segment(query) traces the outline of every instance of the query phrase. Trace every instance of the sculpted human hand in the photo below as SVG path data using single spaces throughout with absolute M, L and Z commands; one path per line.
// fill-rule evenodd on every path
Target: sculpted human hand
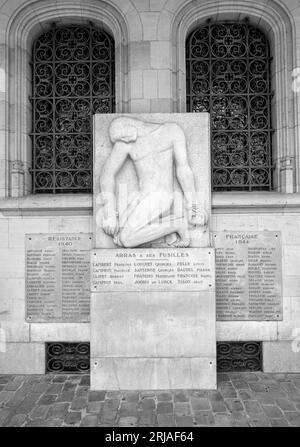
M 115 215 L 104 218 L 103 219 L 102 226 L 105 233 L 110 236 L 113 237 L 115 237 L 118 232 L 119 228 L 118 220 L 116 215 Z
M 208 216 L 205 210 L 200 206 L 196 204 L 191 205 L 193 206 L 187 207 L 188 219 L 189 223 L 194 226 L 204 226 L 207 224 L 208 220 Z

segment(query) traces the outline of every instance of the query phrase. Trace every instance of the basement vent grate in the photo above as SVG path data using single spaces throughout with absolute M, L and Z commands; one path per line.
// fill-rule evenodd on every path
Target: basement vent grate
M 217 372 L 241 372 L 262 371 L 262 342 L 253 341 L 249 342 L 217 342 Z
M 90 343 L 86 342 L 47 342 L 46 345 L 46 373 L 53 373 L 57 374 L 61 373 L 76 374 L 81 374 L 89 372 L 90 368 Z

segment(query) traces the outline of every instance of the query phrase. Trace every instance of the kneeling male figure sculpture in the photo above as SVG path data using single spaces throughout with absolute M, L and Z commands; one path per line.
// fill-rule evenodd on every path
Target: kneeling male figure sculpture
M 160 123 L 145 122 L 136 118 L 126 117 L 117 117 L 111 123 L 109 133 L 113 148 L 103 167 L 100 179 L 101 194 L 104 205 L 102 226 L 105 233 L 113 238 L 116 245 L 128 248 L 137 247 L 160 238 L 166 237 L 167 244 L 174 247 L 188 247 L 190 243 L 190 227 L 200 226 L 204 229 L 207 223 L 207 215 L 197 201 L 194 176 L 187 159 L 186 139 L 183 129 L 177 124 L 172 122 Z M 137 176 L 139 187 L 139 191 L 128 205 L 126 210 L 119 216 L 115 197 L 116 177 L 128 157 L 132 160 Z M 183 206 L 179 213 L 174 205 L 175 190 L 174 192 L 175 172 L 180 186 Z

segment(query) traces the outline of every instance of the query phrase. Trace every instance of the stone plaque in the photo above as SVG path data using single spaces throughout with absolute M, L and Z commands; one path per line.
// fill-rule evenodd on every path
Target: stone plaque
M 98 114 L 94 116 L 94 190 L 93 198 L 95 247 L 100 248 L 132 248 L 144 245 L 151 248 L 162 247 L 201 247 L 205 248 L 210 246 L 209 228 L 211 211 L 211 186 L 209 132 L 209 114 L 203 113 L 195 114 L 191 113 L 181 114 L 155 113 L 122 115 L 114 114 Z
M 90 313 L 90 252 L 92 245 L 92 235 L 88 234 L 27 234 L 26 239 L 26 321 L 31 322 L 88 322 Z
M 108 249 L 100 249 L 92 252 L 92 292 L 144 291 L 184 291 L 182 290 L 197 291 L 208 290 L 214 288 L 214 249 L 138 249 L 140 250 L 120 249 L 112 250 Z
M 216 300 L 217 320 L 221 321 L 242 320 L 265 321 L 282 320 L 282 293 L 281 289 L 282 277 L 282 263 L 281 236 L 280 232 L 222 232 L 214 234 L 216 253 Z

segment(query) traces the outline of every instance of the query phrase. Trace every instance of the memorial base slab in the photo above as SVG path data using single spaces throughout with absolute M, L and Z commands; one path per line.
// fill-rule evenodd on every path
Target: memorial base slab
M 136 390 L 199 389 L 216 389 L 216 368 L 215 357 L 210 358 L 93 358 L 91 372 L 91 390 Z
M 92 251 L 91 350 L 91 386 L 93 390 L 139 389 L 152 390 L 175 389 L 216 389 L 216 340 L 214 270 L 214 249 L 175 249 L 99 250 Z M 144 268 L 144 280 L 140 277 Z

